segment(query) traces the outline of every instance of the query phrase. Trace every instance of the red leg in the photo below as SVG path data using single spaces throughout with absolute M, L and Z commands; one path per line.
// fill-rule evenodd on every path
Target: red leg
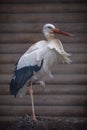
M 32 82 L 31 80 L 31 84 L 29 88 L 29 92 L 31 97 L 32 109 L 33 119 L 36 121 L 37 120 L 35 114 L 34 102 L 33 95 Z

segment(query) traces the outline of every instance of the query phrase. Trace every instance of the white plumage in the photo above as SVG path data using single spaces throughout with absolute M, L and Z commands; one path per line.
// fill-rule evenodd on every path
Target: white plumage
M 68 36 L 72 36 L 72 35 L 66 32 L 61 31 L 58 29 L 56 29 L 54 25 L 50 24 L 45 24 L 43 28 L 43 33 L 46 39 L 47 40 L 42 40 L 36 43 L 29 48 L 19 60 L 16 66 L 15 72 L 13 77 L 11 81 L 10 88 L 11 94 L 15 95 L 16 97 L 17 95 L 19 96 L 25 93 L 27 88 L 26 85 L 24 88 L 24 86 L 28 81 L 30 84 L 31 80 L 32 82 L 39 81 L 42 85 L 46 84 L 42 81 L 41 80 L 43 77 L 48 75 L 48 76 L 52 77 L 51 70 L 51 69 L 55 63 L 59 58 L 63 63 L 65 62 L 69 64 L 72 61 L 69 58 L 70 54 L 66 52 L 65 51 L 61 42 L 59 39 L 56 39 L 54 34 L 56 33 L 61 34 Z M 33 116 L 35 116 L 34 114 Z

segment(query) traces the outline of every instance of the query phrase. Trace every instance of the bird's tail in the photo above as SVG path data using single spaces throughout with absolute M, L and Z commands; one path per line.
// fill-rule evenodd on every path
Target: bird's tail
M 26 82 L 31 78 L 33 74 L 31 73 L 33 72 L 29 72 L 28 74 L 28 68 L 21 68 L 23 69 L 16 70 L 12 78 L 10 85 L 10 90 L 11 94 L 15 96 L 15 98 L 19 90 L 21 90 Z

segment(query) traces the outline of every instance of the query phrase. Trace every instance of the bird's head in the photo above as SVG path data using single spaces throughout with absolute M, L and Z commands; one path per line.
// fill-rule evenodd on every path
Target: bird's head
M 67 36 L 72 36 L 72 34 L 62 31 L 57 28 L 52 24 L 45 24 L 43 28 L 43 32 L 45 37 L 48 39 L 54 37 L 55 33 L 60 34 Z

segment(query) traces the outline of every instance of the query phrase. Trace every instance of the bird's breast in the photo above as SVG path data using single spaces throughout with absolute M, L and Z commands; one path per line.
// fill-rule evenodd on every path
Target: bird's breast
M 45 64 L 46 64 L 50 67 L 54 64 L 56 63 L 58 56 L 56 51 L 54 50 L 49 50 L 45 56 Z

